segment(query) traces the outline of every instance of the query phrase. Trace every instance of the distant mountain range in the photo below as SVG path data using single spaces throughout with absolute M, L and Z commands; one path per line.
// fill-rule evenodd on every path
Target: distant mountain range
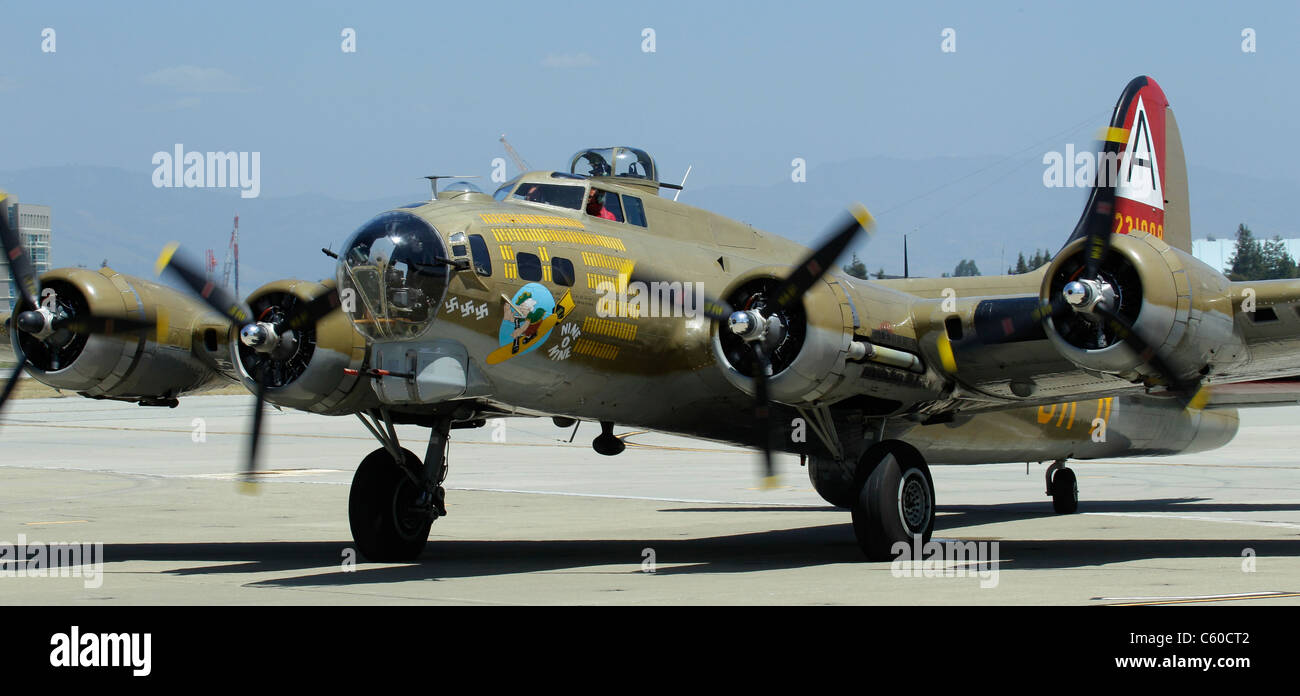
M 715 186 L 683 191 L 680 200 L 751 224 L 755 227 L 806 243 L 815 240 L 847 202 L 863 201 L 881 223 L 875 239 L 855 249 L 870 271 L 902 272 L 902 234 L 908 234 L 911 274 L 935 276 L 952 270 L 961 259 L 974 259 L 984 275 L 1004 272 L 1020 252 L 1059 248 L 1076 223 L 1087 192 L 1082 188 L 1045 188 L 1040 154 L 1016 158 L 935 158 L 911 160 L 877 157 L 821 165 L 809 162 L 806 183 L 784 181 L 762 186 Z M 55 265 L 98 267 L 104 259 L 121 272 L 152 277 L 156 254 L 167 241 L 177 240 L 197 261 L 208 247 L 215 251 L 219 274 L 235 213 L 241 217 L 241 292 L 281 277 L 318 278 L 332 276 L 334 264 L 318 250 L 325 245 L 337 249 L 350 232 L 377 212 L 421 198 L 417 194 L 355 202 L 323 194 L 241 199 L 237 189 L 154 188 L 149 173 L 113 168 L 66 165 L 0 172 L 0 185 L 24 202 L 52 206 L 52 255 Z M 1232 237 L 1238 223 L 1245 222 L 1262 238 L 1299 236 L 1290 203 L 1300 199 L 1300 186 L 1289 182 L 1263 180 L 1194 167 L 1190 171 L 1193 237 Z

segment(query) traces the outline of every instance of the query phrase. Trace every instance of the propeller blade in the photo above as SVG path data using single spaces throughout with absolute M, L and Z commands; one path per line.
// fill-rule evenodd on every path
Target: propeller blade
M 796 268 L 778 287 L 773 294 L 778 308 L 787 309 L 794 305 L 834 264 L 839 257 L 859 233 L 874 228 L 874 220 L 866 208 L 858 203 L 849 209 L 849 215 L 835 227 L 829 239 L 802 261 Z
M 750 344 L 756 365 L 755 378 L 755 424 L 758 429 L 763 460 L 763 477 L 762 488 L 767 489 L 776 487 L 777 481 L 773 455 L 770 401 L 768 391 L 768 381 L 771 370 L 771 363 L 760 341 L 755 341 Z
M 313 325 L 336 310 L 340 308 L 341 302 L 338 292 L 332 289 L 305 303 L 292 315 L 284 319 L 276 328 L 285 327 L 297 330 L 309 325 Z
M 65 328 L 79 334 L 97 334 L 106 336 L 136 334 L 140 332 L 154 329 L 157 324 L 153 321 L 133 318 L 119 317 L 89 316 L 85 317 L 71 317 L 67 319 L 55 320 L 52 324 L 52 328 L 57 329 Z
M 3 391 L 0 391 L 0 412 L 3 412 L 3 407 L 15 389 L 19 380 L 26 361 L 25 355 L 18 349 L 16 356 L 16 364 L 4 386 Z
M 255 394 L 255 406 L 245 468 L 241 476 L 241 488 L 246 492 L 254 492 L 256 488 L 257 454 L 260 442 L 260 435 L 265 412 L 265 396 L 267 388 L 266 383 L 265 368 L 259 372 Z
M 1201 390 L 1201 379 L 1190 380 L 1179 377 L 1177 372 L 1134 328 L 1125 318 L 1099 304 L 1093 311 L 1103 319 L 1119 340 L 1126 341 L 1136 351 L 1143 362 L 1159 371 L 1173 391 L 1178 392 L 1189 402 L 1195 399 Z
M 19 233 L 8 224 L 7 208 L 4 204 L 8 197 L 7 193 L 0 191 L 0 243 L 3 247 L 4 255 L 11 272 L 11 276 L 16 284 L 24 304 L 29 307 L 38 307 L 39 285 L 30 256 L 22 245 Z
M 180 244 L 173 242 L 165 246 L 157 260 L 155 270 L 160 276 L 164 270 L 170 269 L 197 295 L 214 310 L 224 316 L 236 327 L 241 327 L 251 321 L 252 313 L 248 306 L 227 290 L 216 285 L 194 264 L 178 253 Z
M 1010 341 L 1016 340 L 1039 329 L 1044 322 L 1049 319 L 1055 320 L 1069 315 L 1073 311 L 1069 304 L 1059 297 L 1055 297 L 1049 302 L 1040 299 L 1039 304 L 1031 311 L 1022 317 L 1016 317 L 1011 319 L 1012 330 L 1006 332 L 1006 338 Z
M 1104 173 L 1104 169 L 1099 167 L 1096 173 L 1097 178 L 1107 178 L 1102 186 L 1095 186 L 1086 219 L 1082 220 L 1080 224 L 1085 225 L 1086 242 L 1085 247 L 1085 267 L 1082 277 L 1091 280 L 1096 280 L 1102 263 L 1109 250 L 1114 227 L 1112 218 L 1115 205 L 1115 190 L 1116 182 Z M 1101 155 L 1097 161 L 1105 162 L 1118 157 L 1122 144 L 1117 142 L 1106 140 L 1098 150 Z

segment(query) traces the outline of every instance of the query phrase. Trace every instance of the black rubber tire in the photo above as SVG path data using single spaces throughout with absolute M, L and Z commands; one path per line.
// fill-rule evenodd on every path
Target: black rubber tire
M 1063 468 L 1056 471 L 1052 480 L 1052 490 L 1053 508 L 1057 514 L 1071 514 L 1077 512 L 1078 506 L 1078 489 L 1077 478 L 1074 472 L 1068 468 Z
M 896 556 L 895 543 L 904 542 L 911 548 L 918 533 L 922 544 L 929 541 L 933 533 L 935 517 L 935 496 L 932 478 L 923 459 L 903 449 L 889 449 L 870 472 L 860 490 L 858 498 L 852 508 L 853 528 L 860 547 L 868 559 L 875 561 L 891 560 Z
M 360 555 L 372 562 L 409 562 L 417 559 L 426 545 L 433 517 L 421 521 L 409 515 L 399 523 L 398 502 L 412 502 L 419 491 L 413 482 L 396 465 L 386 449 L 380 448 L 365 456 L 355 472 L 349 495 L 349 520 L 354 542 Z M 403 449 L 406 467 L 418 472 L 421 467 L 420 460 L 410 451 Z
M 806 464 L 810 481 L 815 491 L 828 503 L 834 506 L 847 509 L 852 508 L 858 497 L 860 487 L 855 479 L 856 462 L 809 456 Z

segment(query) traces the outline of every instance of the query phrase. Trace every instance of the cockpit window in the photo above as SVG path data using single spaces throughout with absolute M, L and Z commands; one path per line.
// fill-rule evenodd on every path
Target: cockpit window
M 441 237 L 429 223 L 412 213 L 394 211 L 379 215 L 363 225 L 347 242 L 338 262 L 336 278 L 345 310 L 359 331 L 375 340 L 405 340 L 420 337 L 431 326 L 448 284 L 449 270 L 445 262 L 447 251 Z
M 639 198 L 624 194 L 622 198 L 626 212 L 627 221 L 631 224 L 646 227 L 647 224 L 644 212 L 644 207 L 642 202 Z
M 570 171 L 575 174 L 590 176 L 608 176 L 612 174 L 611 166 L 609 161 L 612 157 L 612 148 L 585 151 L 575 155 L 571 164 Z
M 593 188 L 589 194 L 586 211 L 590 215 L 618 222 L 624 222 L 623 213 L 618 194 Z
M 631 178 L 658 182 L 657 172 L 653 159 L 645 151 L 635 148 L 620 146 L 607 148 L 594 148 L 581 151 L 573 156 L 570 165 L 570 172 L 577 175 L 593 177 L 610 176 Z
M 511 198 L 511 200 L 521 200 L 557 206 L 577 210 L 581 209 L 584 188 L 579 186 L 570 186 L 554 184 L 546 184 L 526 182 L 520 185 Z
M 494 199 L 500 202 L 505 200 L 518 182 L 519 176 L 505 183 L 496 190 L 493 195 Z
M 614 176 L 627 177 L 651 180 L 657 180 L 657 174 L 653 161 L 648 154 L 643 151 L 631 148 L 615 148 Z

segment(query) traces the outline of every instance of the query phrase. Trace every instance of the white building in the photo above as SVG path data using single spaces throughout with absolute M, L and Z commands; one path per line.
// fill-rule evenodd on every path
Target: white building
M 22 243 L 29 253 L 34 265 L 35 271 L 38 275 L 51 269 L 50 241 L 51 237 L 51 210 L 49 206 L 18 203 L 15 196 L 10 195 L 0 210 L 0 214 L 7 215 L 10 227 L 18 231 Z M 17 290 L 12 278 L 7 264 L 0 264 L 0 313 L 10 313 L 17 299 Z

